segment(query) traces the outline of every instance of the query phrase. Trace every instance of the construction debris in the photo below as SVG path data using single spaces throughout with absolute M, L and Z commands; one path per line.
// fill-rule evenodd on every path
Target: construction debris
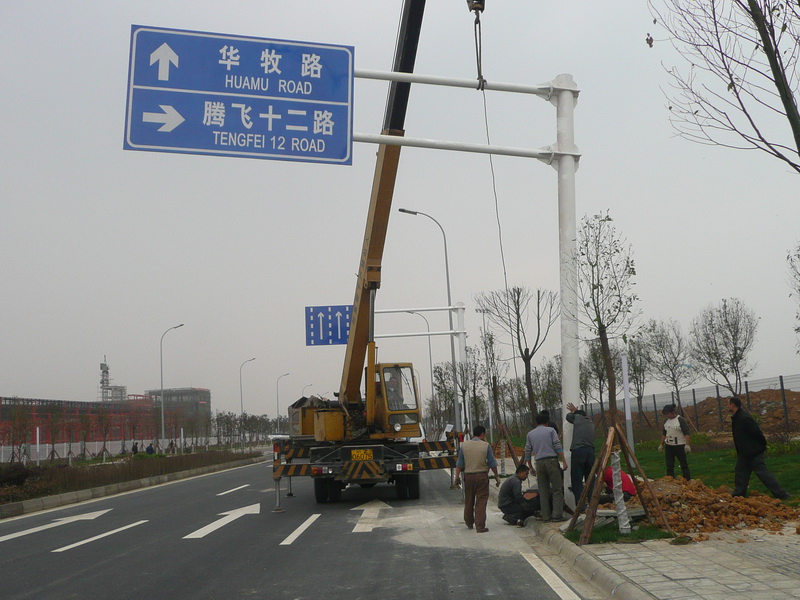
M 800 519 L 800 511 L 783 503 L 779 500 L 752 490 L 748 498 L 730 496 L 730 489 L 724 486 L 717 489 L 708 488 L 701 480 L 686 481 L 681 478 L 665 477 L 650 481 L 652 487 L 670 526 L 675 533 L 682 534 L 690 533 L 705 534 L 726 530 L 761 529 L 772 532 L 780 533 L 784 526 Z M 628 506 L 635 506 L 640 503 L 637 497 L 629 499 Z M 694 541 L 703 541 L 708 539 L 708 535 L 696 535 Z M 800 525 L 796 531 L 800 535 Z

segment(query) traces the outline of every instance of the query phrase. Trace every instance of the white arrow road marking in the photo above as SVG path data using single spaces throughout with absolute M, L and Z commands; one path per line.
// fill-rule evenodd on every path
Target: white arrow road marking
M 121 527 L 79 542 L 50 551 L 53 552 L 63 552 L 89 543 L 109 536 L 117 533 L 137 526 L 148 522 L 148 520 L 140 520 L 140 521 Z
M 314 514 L 310 517 L 299 527 L 289 536 L 282 541 L 279 545 L 289 545 L 293 543 L 309 526 L 321 516 L 321 514 Z
M 185 536 L 183 539 L 197 539 L 202 538 L 220 528 L 247 514 L 260 514 L 260 504 L 255 504 L 248 506 L 226 512 L 218 513 L 224 517 L 196 531 Z
M 41 531 L 78 521 L 87 520 L 92 520 L 110 511 L 111 509 L 104 510 L 75 516 L 56 519 L 51 523 L 0 537 L 0 542 L 6 541 Z
M 217 496 L 222 496 L 239 490 L 247 487 L 251 484 L 246 484 L 241 486 L 222 492 L 217 494 Z
M 380 500 L 376 499 L 350 510 L 362 510 L 363 512 L 353 530 L 353 533 L 366 532 L 371 532 L 377 525 L 378 516 L 381 509 L 389 509 L 393 508 Z
M 150 54 L 150 63 L 151 67 L 155 62 L 158 62 L 158 79 L 161 81 L 165 81 L 169 80 L 169 66 L 171 62 L 177 68 L 179 63 L 179 57 L 166 42 Z
M 162 126 L 157 130 L 160 132 L 170 132 L 186 120 L 171 105 L 159 105 L 163 113 L 143 112 L 143 122 L 162 123 Z

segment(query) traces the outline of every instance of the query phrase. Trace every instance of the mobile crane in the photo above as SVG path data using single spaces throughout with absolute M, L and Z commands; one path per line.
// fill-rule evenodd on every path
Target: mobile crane
M 381 283 L 381 266 L 401 147 L 381 144 L 378 150 L 341 382 L 337 401 L 320 400 L 312 406 L 290 407 L 291 438 L 275 443 L 273 478 L 311 476 L 314 480 L 315 499 L 318 503 L 337 502 L 347 484 L 371 487 L 381 482 L 395 483 L 398 499 L 415 499 L 420 497 L 419 470 L 455 467 L 454 441 L 414 443 L 408 440 L 421 435 L 420 425 L 421 409 L 413 369 L 411 363 L 377 363 L 374 336 L 374 317 L 375 297 Z M 397 72 L 413 72 L 425 4 L 425 0 L 406 0 L 403 7 L 393 70 Z M 410 83 L 391 82 L 382 134 L 402 137 L 410 89 Z M 425 451 L 438 451 L 443 454 L 433 457 L 419 457 Z M 362 376 L 365 382 L 365 398 L 360 392 Z

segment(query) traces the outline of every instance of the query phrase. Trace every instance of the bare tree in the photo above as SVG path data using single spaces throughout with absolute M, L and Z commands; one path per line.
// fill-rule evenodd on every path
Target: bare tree
M 644 419 L 648 427 L 652 426 L 647 415 L 647 411 L 643 410 L 643 398 L 646 385 L 651 375 L 650 372 L 651 354 L 647 339 L 643 336 L 637 335 L 628 340 L 627 350 L 628 368 L 629 378 L 636 396 L 638 409 L 638 420 Z
M 561 380 L 562 368 L 560 354 L 550 359 L 545 359 L 542 363 L 540 367 L 533 369 L 533 377 L 535 392 L 543 408 L 553 411 L 561 407 L 562 399 L 562 389 Z
M 579 321 L 592 332 L 590 339 L 599 339 L 608 388 L 609 408 L 616 419 L 617 414 L 616 391 L 616 376 L 613 364 L 610 340 L 618 337 L 624 339 L 640 311 L 637 306 L 638 296 L 633 289 L 636 272 L 631 248 L 613 226 L 613 220 L 607 213 L 583 217 L 578 235 L 576 262 L 578 275 Z
M 796 314 L 796 318 L 797 324 L 793 330 L 800 336 L 800 241 L 797 246 L 787 254 L 787 259 L 790 276 L 790 286 L 792 291 L 790 295 L 794 297 L 798 304 L 798 308 Z M 800 339 L 797 345 L 797 353 L 800 354 Z
M 718 306 L 708 306 L 693 320 L 690 329 L 690 344 L 692 357 L 707 379 L 730 390 L 733 395 L 741 394 L 743 379 L 751 372 L 755 365 L 749 366 L 747 360 L 755 342 L 759 317 L 738 298 L 722 299 Z
M 466 360 L 458 363 L 458 374 L 457 380 L 463 408 L 467 408 L 468 423 L 473 427 L 477 424 L 481 416 L 485 414 L 484 408 L 483 391 L 482 387 L 485 381 L 485 369 L 481 364 L 477 348 L 466 346 Z
M 667 322 L 651 320 L 645 328 L 647 343 L 651 350 L 651 367 L 654 378 L 670 386 L 676 395 L 680 410 L 682 410 L 680 399 L 680 390 L 697 381 L 699 374 L 690 362 L 691 358 L 691 350 L 688 338 L 684 335 L 678 322 L 671 320 Z
M 604 427 L 608 424 L 606 418 L 606 408 L 604 400 L 604 395 L 609 391 L 608 374 L 602 349 L 599 340 L 595 339 L 587 343 L 587 349 L 583 359 L 584 367 L 589 379 L 590 390 L 592 388 L 596 390 L 598 394 L 598 401 L 600 405 L 601 417 Z M 622 378 L 617 376 L 621 374 L 621 361 L 619 348 L 612 346 L 610 350 L 612 354 L 612 365 L 615 381 Z M 620 390 L 615 388 L 615 396 Z M 612 415 L 617 414 L 612 411 Z
M 800 4 L 782 0 L 648 0 L 656 21 L 666 29 L 675 47 L 689 65 L 683 72 L 674 67 L 669 69 L 675 94 L 670 98 L 671 123 L 682 137 L 700 143 L 740 149 L 758 149 L 783 162 L 800 173 L 800 115 L 797 104 L 798 75 L 797 70 L 800 53 Z
M 475 295 L 475 300 L 481 310 L 485 311 L 492 323 L 510 335 L 518 357 L 523 361 L 528 404 L 532 415 L 538 413 L 533 389 L 531 370 L 531 363 L 536 353 L 544 343 L 551 328 L 558 316 L 558 293 L 541 289 L 534 292 L 525 287 L 514 287 L 509 289 Z M 533 318 L 533 332 L 530 341 L 528 335 L 528 321 Z

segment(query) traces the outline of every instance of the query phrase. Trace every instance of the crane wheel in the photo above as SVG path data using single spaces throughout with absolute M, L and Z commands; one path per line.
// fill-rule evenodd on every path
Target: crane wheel
M 407 475 L 405 477 L 407 481 L 407 493 L 409 499 L 416 500 L 420 498 L 420 476 L 417 472 L 417 474 L 413 474 Z
M 317 503 L 328 503 L 328 487 L 326 478 L 314 478 L 314 488 L 315 498 Z
M 403 500 L 408 499 L 409 488 L 408 487 L 408 477 L 405 475 L 395 475 L 396 494 L 397 500 Z

